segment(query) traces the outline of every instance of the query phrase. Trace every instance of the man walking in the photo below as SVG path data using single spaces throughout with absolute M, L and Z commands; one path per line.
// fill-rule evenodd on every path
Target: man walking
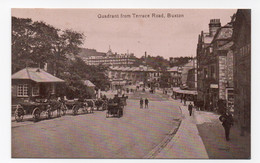
M 145 102 L 145 108 L 148 108 L 148 105 L 149 101 L 146 97 Z
M 229 111 L 225 113 L 219 117 L 220 122 L 221 121 L 225 131 L 225 137 L 228 142 L 230 139 L 229 137 L 231 126 L 233 126 L 233 118 L 230 112 Z
M 144 99 L 140 98 L 140 109 L 144 108 L 143 107 L 143 100 Z
M 190 105 L 189 103 L 188 108 L 190 116 L 192 115 L 192 112 L 193 106 L 190 101 Z

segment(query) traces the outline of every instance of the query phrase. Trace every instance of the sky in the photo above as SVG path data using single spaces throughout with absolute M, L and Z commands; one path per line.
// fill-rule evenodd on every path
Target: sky
M 196 48 L 198 40 L 198 36 L 202 30 L 208 33 L 208 26 L 210 19 L 220 19 L 222 26 L 226 24 L 231 20 L 231 16 L 236 13 L 236 9 L 55 9 L 12 9 L 12 16 L 23 18 L 30 18 L 34 21 L 43 21 L 55 27 L 62 29 L 70 29 L 84 33 L 85 37 L 84 44 L 81 46 L 85 48 L 95 49 L 100 52 L 107 52 L 110 45 L 112 52 L 123 53 L 133 53 L 138 57 L 144 56 L 145 50 L 148 55 L 155 56 L 159 55 L 165 58 L 185 56 L 196 56 Z M 180 14 L 180 17 L 167 17 L 168 13 L 172 15 Z M 132 15 L 149 15 L 149 17 L 141 17 L 137 18 Z M 129 18 L 122 18 L 120 14 L 132 16 Z M 164 14 L 164 17 L 153 17 L 153 14 L 158 15 Z M 103 15 L 110 15 L 108 18 L 104 18 Z M 116 18 L 111 18 L 114 14 Z M 102 18 L 99 18 L 101 14 Z

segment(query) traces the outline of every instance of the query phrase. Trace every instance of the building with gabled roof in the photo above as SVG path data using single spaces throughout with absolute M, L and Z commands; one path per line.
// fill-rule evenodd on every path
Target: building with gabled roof
M 203 102 L 203 108 L 207 110 L 216 110 L 218 107 L 218 103 L 221 99 L 227 102 L 227 106 L 232 106 L 233 102 L 233 52 L 231 48 L 233 44 L 232 39 L 233 28 L 232 21 L 224 26 L 221 27 L 220 21 L 213 19 L 214 21 L 211 20 L 209 26 L 209 36 L 199 35 L 199 40 L 197 48 L 197 59 L 198 89 L 198 100 Z M 212 32 L 211 27 L 215 22 L 214 29 Z M 206 40 L 210 41 L 206 43 L 204 42 L 207 37 L 211 38 Z
M 17 72 L 12 75 L 12 103 L 16 103 L 17 101 L 30 100 L 35 99 L 33 98 L 43 97 L 50 98 L 50 96 L 52 96 L 56 94 L 56 86 L 58 83 L 62 83 L 65 81 L 63 80 L 58 78 L 39 68 L 25 68 Z

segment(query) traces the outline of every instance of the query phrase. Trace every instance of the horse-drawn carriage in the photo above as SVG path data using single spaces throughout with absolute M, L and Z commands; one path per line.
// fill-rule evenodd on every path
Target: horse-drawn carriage
M 107 100 L 97 99 L 98 100 L 94 100 L 95 107 L 96 107 L 99 112 L 101 109 L 101 111 L 106 110 L 107 110 Z
M 119 117 L 123 116 L 123 105 L 117 104 L 119 103 L 112 102 L 110 103 L 108 103 L 107 111 L 106 116 L 106 118 L 110 117 L 113 116 L 111 117 L 116 117 L 121 118 Z
M 45 100 L 41 100 L 39 99 L 35 101 L 21 102 L 17 107 L 14 114 L 15 114 L 15 118 L 17 122 L 19 122 L 23 120 L 24 115 L 32 115 L 34 121 L 38 121 L 43 113 L 45 116 L 45 117 L 49 119 L 53 117 L 53 112 L 56 111 L 57 111 L 57 117 L 60 117 L 61 115 L 61 103 L 57 101 L 53 100 L 48 100 L 50 101 Z
M 117 99 L 109 100 L 107 106 L 107 111 L 106 116 L 107 118 L 111 116 L 113 117 L 117 117 L 119 118 L 123 116 L 123 109 L 125 105 L 126 107 L 126 101 L 127 97 L 120 97 L 120 98 L 118 97 Z
M 68 110 L 72 110 L 72 114 L 75 115 L 77 115 L 80 109 L 84 113 L 93 113 L 93 107 L 90 102 L 86 100 L 81 100 L 75 99 L 73 100 L 66 100 L 62 101 L 62 103 L 61 110 L 63 111 L 63 115 L 66 115 L 66 113 Z

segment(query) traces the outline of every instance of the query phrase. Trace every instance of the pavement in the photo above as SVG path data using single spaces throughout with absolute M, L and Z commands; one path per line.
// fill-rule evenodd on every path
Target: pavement
M 224 131 L 224 129 L 221 123 L 218 118 L 221 116 L 213 112 L 200 111 L 196 111 L 195 114 L 196 121 L 198 130 L 203 141 L 208 154 L 209 158 L 214 159 L 249 159 L 251 151 L 250 150 L 250 134 L 246 133 L 245 136 L 240 136 L 240 132 L 239 127 L 235 125 L 231 128 L 230 133 L 230 141 L 226 141 Z
M 173 138 L 170 141 L 154 158 L 161 159 L 161 158 L 166 159 L 164 158 L 173 159 L 205 159 L 209 158 L 206 150 L 197 128 L 195 120 L 194 115 L 190 116 L 188 111 L 187 106 L 182 106 L 181 102 L 180 104 L 180 108 L 182 112 L 182 120 L 179 128 L 177 132 Z
M 192 116 L 189 116 L 188 107 L 179 102 L 179 100 L 173 100 L 179 103 L 182 114 L 182 120 L 178 130 L 175 135 L 171 138 L 169 138 L 167 145 L 161 146 L 160 145 L 161 149 L 157 149 L 158 152 L 154 155 L 150 154 L 147 158 L 168 159 L 232 159 L 250 159 L 250 134 L 246 134 L 245 136 L 240 136 L 240 132 L 239 127 L 235 126 L 231 128 L 230 136 L 231 140 L 227 141 L 225 140 L 224 129 L 221 123 L 218 118 L 221 116 L 213 112 L 201 111 L 196 111 L 194 108 L 193 111 Z M 189 102 L 186 103 L 189 104 Z

